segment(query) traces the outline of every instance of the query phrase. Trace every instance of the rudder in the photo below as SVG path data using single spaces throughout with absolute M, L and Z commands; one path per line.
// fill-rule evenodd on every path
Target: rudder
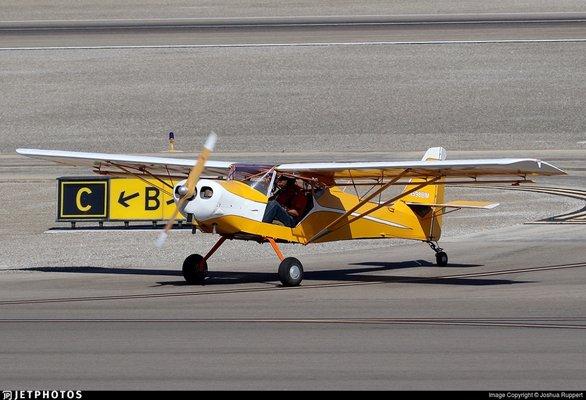
M 400 199 L 406 203 L 416 203 L 419 205 L 410 205 L 410 207 L 417 216 L 427 237 L 427 240 L 438 240 L 441 235 L 441 224 L 442 220 L 441 216 L 433 216 L 433 209 L 425 204 L 444 204 L 444 184 L 434 184 L 421 188 Z M 447 157 L 447 151 L 442 147 L 428 148 L 421 161 L 444 161 Z M 404 188 L 403 193 L 412 189 L 426 180 L 419 178 L 412 178 Z M 437 182 L 441 183 L 443 179 Z

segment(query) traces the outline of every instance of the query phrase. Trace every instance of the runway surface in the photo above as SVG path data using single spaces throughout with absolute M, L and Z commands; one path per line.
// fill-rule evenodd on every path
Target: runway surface
M 204 287 L 190 287 L 168 269 L 134 271 L 134 267 L 107 270 L 75 267 L 3 274 L 2 293 L 17 297 L 12 302 L 2 301 L 2 377 L 12 387 L 42 388 L 46 386 L 133 389 L 212 389 L 216 388 L 331 389 L 422 389 L 581 390 L 584 379 L 584 285 L 585 273 L 584 254 L 576 251 L 584 240 L 583 228 L 550 228 L 547 235 L 540 235 L 533 226 L 499 232 L 504 236 L 515 234 L 517 241 L 476 239 L 445 243 L 455 264 L 443 269 L 417 259 L 424 247 L 412 245 L 361 253 L 361 257 L 346 254 L 304 257 L 308 271 L 304 285 L 296 289 L 279 289 L 271 271 L 273 261 L 223 265 Z M 561 235 L 562 241 L 551 242 L 550 234 Z
M 80 21 L 34 21 L 0 22 L 1 47 L 9 49 L 34 48 L 91 48 L 209 46 L 258 46 L 357 43 L 398 43 L 456 42 L 541 41 L 577 41 L 586 40 L 586 13 L 548 13 L 530 15 L 506 14 L 460 15 L 428 15 L 406 16 L 255 18 L 209 19 L 172 19 Z
M 586 6 L 582 0 L 542 0 L 538 1 L 496 0 L 488 2 L 481 2 L 474 0 L 464 0 L 456 2 L 449 0 L 422 0 L 418 1 L 398 0 L 390 2 L 383 0 L 366 0 L 359 2 L 346 2 L 335 0 L 300 0 L 293 2 L 285 2 L 277 0 L 268 0 L 261 2 L 254 0 L 243 0 L 236 2 L 229 0 L 218 0 L 214 1 L 198 0 L 187 2 L 183 0 L 168 0 L 163 3 L 153 0 L 135 0 L 122 2 L 114 0 L 87 0 L 81 4 L 74 0 L 55 0 L 50 3 L 41 3 L 35 0 L 4 0 L 0 6 L 0 21 L 47 20 L 82 20 L 119 19 L 172 18 L 264 17 L 376 15 L 462 14 L 502 13 L 523 14 L 550 12 L 586 12 Z
M 552 39 L 585 39 L 581 21 L 481 23 L 434 26 L 403 24 L 242 28 L 182 28 L 130 29 L 126 36 L 117 28 L 100 34 L 94 30 L 62 33 L 54 26 L 44 33 L 24 33 L 26 23 L 66 25 L 87 17 L 86 26 L 120 18 L 142 19 L 159 5 L 143 2 L 144 10 L 91 7 L 81 10 L 63 0 L 44 23 L 27 7 L 1 14 L 2 26 L 19 25 L 18 32 L 1 31 L 2 46 L 19 50 L 0 50 L 1 187 L 0 264 L 0 375 L 5 388 L 29 390 L 62 387 L 81 389 L 389 389 L 582 390 L 586 375 L 585 331 L 586 237 L 586 155 L 584 129 L 584 42 Z M 283 245 L 283 253 L 303 260 L 306 278 L 299 288 L 280 288 L 276 274 L 277 260 L 268 246 L 229 240 L 209 262 L 211 276 L 204 286 L 185 286 L 178 265 L 192 252 L 204 253 L 214 244 L 215 237 L 174 230 L 167 246 L 158 251 L 153 245 L 158 229 L 99 230 L 87 223 L 75 230 L 55 229 L 56 177 L 89 173 L 16 156 L 16 146 L 114 152 L 155 153 L 164 148 L 167 131 L 178 132 L 179 157 L 193 158 L 193 150 L 211 128 L 221 136 L 215 159 L 256 162 L 419 159 L 427 147 L 445 145 L 450 159 L 494 157 L 531 157 L 544 159 L 568 171 L 569 176 L 539 179 L 532 188 L 447 188 L 447 200 L 459 198 L 499 201 L 502 206 L 487 212 L 464 211 L 446 216 L 442 244 L 451 261 L 444 269 L 433 265 L 433 253 L 425 243 L 375 240 L 301 246 Z M 400 12 L 381 12 L 381 2 L 366 2 L 367 19 L 377 15 L 433 14 L 437 4 L 444 4 L 447 14 L 457 13 L 445 2 L 404 3 Z M 233 15 L 221 1 L 214 8 L 159 16 L 164 18 L 264 17 L 259 13 Z M 584 13 L 574 1 L 545 3 L 529 12 L 517 1 L 513 13 Z M 465 2 L 461 6 L 474 13 L 502 13 L 507 1 L 481 5 Z M 337 18 L 326 1 L 316 6 L 302 2 L 292 6 Z M 282 10 L 265 16 L 275 18 L 317 14 Z M 373 45 L 382 40 L 406 43 Z
M 582 67 L 586 62 L 585 43 L 557 43 L 493 43 L 487 44 L 310 46 L 243 48 L 97 49 L 23 51 L 8 51 L 2 54 L 0 81 L 5 95 L 0 98 L 4 136 L 0 148 L 5 153 L 20 147 L 45 147 L 85 151 L 151 152 L 165 149 L 168 131 L 176 132 L 178 148 L 191 152 L 195 143 L 212 129 L 221 135 L 218 150 L 225 153 L 234 151 L 293 153 L 305 152 L 424 151 L 431 145 L 440 144 L 449 150 L 510 149 L 584 149 L 586 70 Z

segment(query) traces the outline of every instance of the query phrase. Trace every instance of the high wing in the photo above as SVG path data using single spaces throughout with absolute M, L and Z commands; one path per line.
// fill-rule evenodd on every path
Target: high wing
M 118 154 L 94 153 L 52 150 L 28 149 L 16 149 L 17 154 L 72 166 L 83 166 L 92 168 L 95 173 L 105 175 L 142 175 L 160 177 L 177 177 L 182 178 L 187 177 L 195 162 L 193 159 L 186 159 Z M 233 162 L 211 161 L 206 161 L 202 176 L 218 178 L 226 177 Z
M 475 179 L 482 176 L 513 176 L 520 179 L 525 179 L 529 176 L 565 175 L 564 171 L 546 162 L 535 159 L 472 159 L 470 160 L 437 160 L 398 162 L 360 162 L 300 163 L 282 164 L 275 167 L 276 171 L 291 174 L 310 179 L 315 179 L 329 186 L 343 181 L 379 183 L 397 178 L 421 178 L 438 177 Z M 132 155 L 33 149 L 17 149 L 17 154 L 73 166 L 85 166 L 93 169 L 94 173 L 106 175 L 143 175 L 165 177 L 186 177 L 194 163 L 193 159 L 186 159 Z M 227 177 L 234 162 L 219 161 L 207 161 L 202 176 L 216 178 Z
M 460 178 L 470 178 L 475 179 L 482 176 L 518 177 L 523 180 L 531 176 L 538 176 L 565 175 L 564 171 L 546 162 L 535 159 L 517 159 L 507 158 L 500 159 L 439 160 L 396 162 L 363 162 L 301 163 L 281 164 L 276 167 L 277 172 L 287 173 L 310 179 L 315 179 L 326 184 L 339 184 L 343 181 L 362 182 L 382 182 L 399 177 L 404 178 L 424 178 L 433 177 Z

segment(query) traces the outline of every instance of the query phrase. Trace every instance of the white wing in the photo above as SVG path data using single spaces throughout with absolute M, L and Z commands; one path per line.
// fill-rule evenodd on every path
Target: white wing
M 406 162 L 389 162 L 305 163 L 283 164 L 276 167 L 276 171 L 294 174 L 304 177 L 313 178 L 324 181 L 352 180 L 356 181 L 367 180 L 387 180 L 401 175 L 406 178 L 421 178 L 443 176 L 450 178 L 477 178 L 481 176 L 511 176 L 523 178 L 531 176 L 543 175 L 547 176 L 554 175 L 565 175 L 564 171 L 546 162 L 535 159 L 471 159 L 469 160 L 458 160 L 440 161 L 434 160 Z
M 403 162 L 359 162 L 301 163 L 281 164 L 276 167 L 276 171 L 294 174 L 302 177 L 318 179 L 326 184 L 341 180 L 366 181 L 391 179 L 402 174 L 406 178 L 423 178 L 441 176 L 456 178 L 477 178 L 481 176 L 512 176 L 522 178 L 540 175 L 565 175 L 564 171 L 546 162 L 535 159 L 473 159 L 441 161 L 436 160 Z M 91 168 L 98 174 L 113 175 L 145 175 L 182 177 L 187 176 L 195 161 L 191 159 L 168 158 L 119 154 L 93 153 L 51 150 L 26 149 L 16 149 L 18 154 L 73 166 L 85 166 Z M 233 162 L 215 161 L 207 161 L 202 176 L 211 177 L 227 177 Z
M 186 177 L 195 163 L 195 159 L 185 159 L 119 154 L 93 153 L 52 150 L 28 149 L 16 149 L 17 153 L 25 156 L 73 166 L 83 166 L 91 168 L 98 174 L 111 175 L 141 175 Z M 224 177 L 228 175 L 232 162 L 207 161 L 202 176 L 211 177 Z

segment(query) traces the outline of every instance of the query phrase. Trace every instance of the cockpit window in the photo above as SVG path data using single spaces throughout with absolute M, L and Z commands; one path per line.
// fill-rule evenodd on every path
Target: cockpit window
M 272 184 L 274 176 L 274 166 L 270 165 L 254 164 L 233 164 L 227 179 L 240 181 L 257 190 L 267 197 Z

